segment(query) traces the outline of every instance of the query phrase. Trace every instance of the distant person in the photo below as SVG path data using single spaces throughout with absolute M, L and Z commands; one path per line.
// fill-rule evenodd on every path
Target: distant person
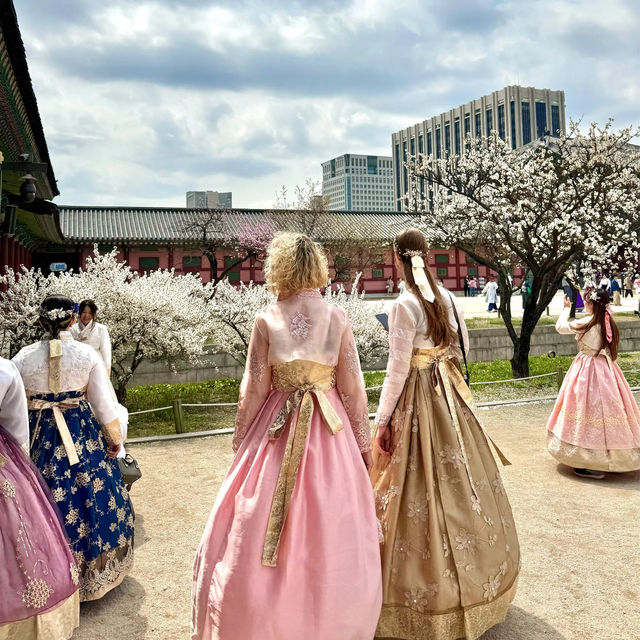
M 610 290 L 612 297 L 612 301 L 614 306 L 621 306 L 621 287 L 616 274 L 614 274 L 610 281 Z
M 472 277 L 469 281 L 469 291 L 470 297 L 475 297 L 477 293 L 478 282 L 477 281 L 476 277 Z
M 398 290 L 400 294 L 404 293 L 405 289 L 405 284 L 404 280 L 400 280 L 398 284 Z
M 494 276 L 490 276 L 489 280 L 483 289 L 482 292 L 488 304 L 488 312 L 492 312 L 497 311 L 497 291 L 498 287 Z
M 85 299 L 78 304 L 78 322 L 70 327 L 70 333 L 74 339 L 89 345 L 99 354 L 107 371 L 110 393 L 115 404 L 122 433 L 123 442 L 127 439 L 128 419 L 128 410 L 118 402 L 111 380 L 112 354 L 112 348 L 111 341 L 107 326 L 101 323 L 97 322 L 98 308 L 94 300 L 90 299 Z M 118 453 L 118 458 L 125 458 L 127 453 L 123 444 Z
M 605 289 L 585 289 L 584 302 L 587 316 L 575 321 L 568 319 L 572 301 L 565 297 L 564 308 L 556 324 L 556 330 L 563 334 L 576 334 L 579 352 L 566 375 L 547 425 L 547 449 L 556 460 L 573 468 L 575 474 L 586 478 L 603 479 L 606 472 L 626 472 L 640 469 L 640 412 L 628 383 L 616 361 L 619 347 L 619 332 L 608 305 L 610 298 Z
M 629 297 L 633 298 L 633 282 L 631 273 L 627 273 L 624 279 L 624 296 L 625 298 Z
M 386 289 L 388 295 L 392 294 L 394 290 L 394 283 L 393 279 L 390 275 L 387 280 Z
M 522 282 L 521 287 L 522 302 L 523 310 L 526 305 L 528 299 L 531 294 L 531 286 L 530 281 L 526 279 Z
M 600 281 L 599 285 L 600 289 L 604 290 L 609 291 L 611 282 L 609 278 L 605 275 L 603 275 Z
M 469 277 L 467 274 L 464 279 L 463 287 L 464 291 L 464 297 L 469 297 L 470 293 Z

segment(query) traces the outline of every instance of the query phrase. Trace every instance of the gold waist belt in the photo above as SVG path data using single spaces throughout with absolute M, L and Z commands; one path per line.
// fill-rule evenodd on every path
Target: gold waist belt
M 430 349 L 415 349 L 411 362 L 411 367 L 419 369 L 425 369 L 433 366 L 431 373 L 432 381 L 437 394 L 442 395 L 441 387 L 444 386 L 445 396 L 452 419 L 473 495 L 479 499 L 473 479 L 466 449 L 457 413 L 455 409 L 453 390 L 455 388 L 465 404 L 473 412 L 484 435 L 494 448 L 503 465 L 511 465 L 509 461 L 486 431 L 478 418 L 471 392 L 460 370 L 457 357 L 450 347 L 443 346 Z
M 276 390 L 291 393 L 269 429 L 269 440 L 276 440 L 280 437 L 288 420 L 292 420 L 277 482 L 273 497 L 263 550 L 262 565 L 276 567 L 278 550 L 289 507 L 315 408 L 314 397 L 326 425 L 333 436 L 343 428 L 340 418 L 326 396 L 326 392 L 331 390 L 335 385 L 335 367 L 309 361 L 298 360 L 273 366 L 273 386 Z M 297 418 L 293 419 L 298 409 Z
M 602 348 L 604 349 L 598 350 L 594 349 L 585 345 L 580 345 L 580 352 L 592 357 L 596 357 L 601 356 L 605 357 L 607 361 L 609 369 L 613 372 L 611 355 L 608 349 Z
M 38 415 L 31 440 L 32 447 L 39 434 L 40 421 L 44 410 L 51 409 L 64 447 L 69 461 L 70 466 L 77 464 L 79 460 L 72 437 L 64 417 L 64 410 L 72 408 L 77 408 L 84 399 L 84 396 L 76 398 L 69 398 L 62 401 L 49 401 L 37 398 L 29 398 L 28 403 L 28 409 L 38 411 Z

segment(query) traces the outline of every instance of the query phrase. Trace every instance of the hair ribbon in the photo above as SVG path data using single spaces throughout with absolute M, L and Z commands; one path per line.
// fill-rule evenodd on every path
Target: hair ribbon
M 425 299 L 429 302 L 433 303 L 435 299 L 435 295 L 432 289 L 425 271 L 425 267 L 423 259 L 420 255 L 411 257 L 412 272 L 415 284 L 419 289 Z
M 609 304 L 605 308 L 605 314 L 604 319 L 606 336 L 607 342 L 611 343 L 613 340 L 613 334 L 611 324 L 611 319 L 613 312 Z

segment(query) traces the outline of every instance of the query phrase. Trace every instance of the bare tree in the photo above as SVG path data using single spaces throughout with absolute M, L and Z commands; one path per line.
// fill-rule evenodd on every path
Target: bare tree
M 309 178 L 304 185 L 297 185 L 294 189 L 293 199 L 290 199 L 288 189 L 284 186 L 277 192 L 272 211 L 268 212 L 268 217 L 273 223 L 274 227 L 281 230 L 289 228 L 293 225 L 296 231 L 307 235 L 316 241 L 320 240 L 329 220 L 329 198 L 322 195 L 320 183 Z
M 223 209 L 202 209 L 192 213 L 189 220 L 182 226 L 181 231 L 198 242 L 198 246 L 209 262 L 211 275 L 211 281 L 215 284 L 225 279 L 235 267 L 252 258 L 262 259 L 272 236 L 272 228 L 268 222 L 261 222 L 254 224 L 247 222 L 242 224 L 239 229 L 233 231 L 230 222 L 231 211 Z M 217 253 L 221 248 L 229 251 L 226 262 L 221 267 L 218 263 Z

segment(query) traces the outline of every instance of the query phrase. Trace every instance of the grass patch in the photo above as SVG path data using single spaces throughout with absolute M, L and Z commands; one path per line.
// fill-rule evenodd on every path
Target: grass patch
M 504 328 L 504 322 L 502 318 L 495 315 L 484 317 L 478 317 L 464 318 L 468 329 Z M 639 319 L 633 312 L 616 312 L 615 317 L 616 322 L 627 322 Z M 544 326 L 555 325 L 558 316 L 550 316 L 542 315 L 536 326 L 540 325 Z M 517 316 L 512 318 L 513 327 L 519 327 L 522 323 L 522 316 Z M 576 317 L 579 318 L 584 317 L 584 314 L 578 313 Z
M 126 407 L 132 412 L 172 405 L 174 399 L 181 398 L 184 404 L 237 402 L 240 380 L 220 379 L 199 383 L 164 384 L 134 387 L 128 390 Z M 543 378 L 500 384 L 472 385 L 473 394 L 476 402 L 553 395 L 557 389 L 556 375 Z M 236 407 L 184 407 L 184 431 L 191 432 L 234 427 Z M 130 416 L 129 434 L 131 438 L 175 433 L 173 413 L 171 409 L 160 412 Z M 485 382 L 497 380 L 507 380 L 512 378 L 510 362 L 505 360 L 468 363 L 472 382 Z M 552 358 L 546 356 L 529 357 L 530 375 L 555 373 L 560 366 L 565 373 L 574 359 L 568 355 Z M 624 353 L 619 356 L 618 362 L 623 370 L 640 369 L 640 353 Z M 383 385 L 384 371 L 364 372 L 365 383 L 368 388 Z M 368 391 L 370 413 L 376 411 L 381 390 Z M 632 387 L 640 385 L 640 372 L 626 375 Z

